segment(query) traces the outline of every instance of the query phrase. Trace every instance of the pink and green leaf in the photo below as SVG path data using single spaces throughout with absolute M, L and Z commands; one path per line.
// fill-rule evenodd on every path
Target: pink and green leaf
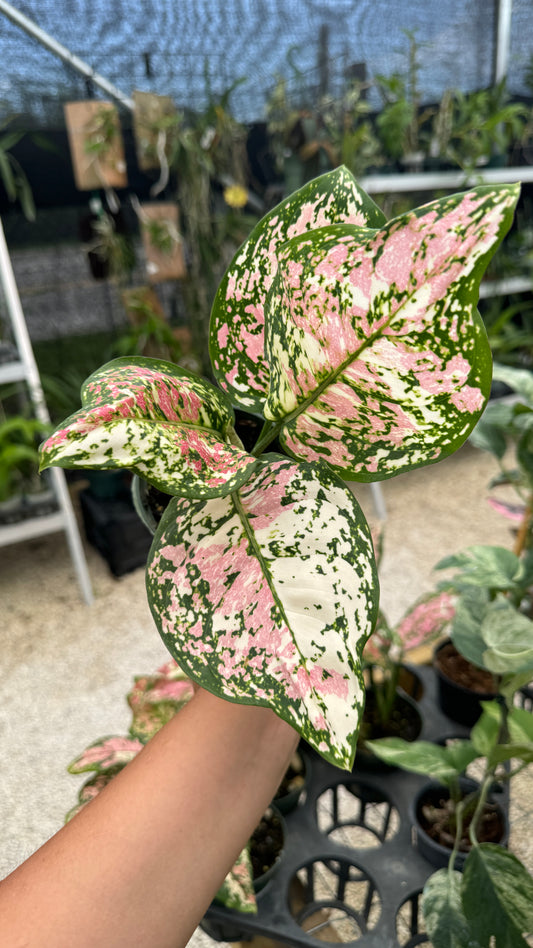
M 237 404 L 254 411 L 262 411 L 269 385 L 269 365 L 264 350 L 264 311 L 266 298 L 276 272 L 280 247 L 289 239 L 329 224 L 345 223 L 379 228 L 386 220 L 382 212 L 358 185 L 350 172 L 343 166 L 315 179 L 284 200 L 260 221 L 235 256 L 219 287 L 212 310 L 210 334 L 210 350 L 213 369 L 218 382 Z
M 193 695 L 193 684 L 175 662 L 170 662 L 155 674 L 136 677 L 133 689 L 126 697 L 133 714 L 130 735 L 145 743 L 152 737 L 179 711 L 186 705 Z
M 53 465 L 71 468 L 93 469 L 127 468 L 167 493 L 195 497 L 212 497 L 231 491 L 246 481 L 256 462 L 238 443 L 233 428 L 233 411 L 228 397 L 207 381 L 165 361 L 137 357 L 112 361 L 90 376 L 82 388 L 82 408 L 67 419 L 48 439 L 41 448 L 41 468 Z
M 225 906 L 230 909 L 251 914 L 257 914 L 257 904 L 253 884 L 253 874 L 250 856 L 249 847 L 245 847 L 215 896 L 214 901 Z
M 68 812 L 65 818 L 65 822 L 69 822 L 78 813 L 93 799 L 94 799 L 126 764 L 119 764 L 111 768 L 90 778 L 82 787 L 78 795 L 78 804 Z
M 264 414 L 280 430 L 280 440 L 290 455 L 307 460 L 324 459 L 335 469 L 354 480 L 380 480 L 447 456 L 463 443 L 481 415 L 490 389 L 491 355 L 484 327 L 476 308 L 481 277 L 493 253 L 510 226 L 519 192 L 517 184 L 477 188 L 470 192 L 443 198 L 395 219 L 378 230 L 338 224 L 289 241 L 282 250 L 266 306 L 265 349 L 270 366 L 270 387 Z
M 97 774 L 109 771 L 118 766 L 123 766 L 130 762 L 139 752 L 143 746 L 142 742 L 134 738 L 118 736 L 107 736 L 95 742 L 84 750 L 68 767 L 68 771 L 73 774 L 77 774 L 94 770 Z
M 373 626 L 377 609 L 378 585 L 370 530 L 352 493 L 326 465 L 299 463 L 272 454 L 263 458 L 248 483 L 229 496 L 206 501 L 173 498 L 163 516 L 153 544 L 147 572 L 147 587 L 151 611 L 168 649 L 191 678 L 219 696 L 233 701 L 270 707 L 297 729 L 324 757 L 340 767 L 352 768 L 364 692 L 361 668 L 361 652 Z

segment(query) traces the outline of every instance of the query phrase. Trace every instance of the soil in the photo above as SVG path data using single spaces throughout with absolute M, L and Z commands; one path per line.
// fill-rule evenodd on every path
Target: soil
M 157 524 L 159 522 L 171 498 L 171 496 L 161 491 L 153 485 L 148 485 L 146 499 L 148 506 L 154 517 Z
M 365 708 L 359 734 L 358 744 L 362 746 L 366 740 L 377 739 L 384 737 L 401 737 L 408 741 L 413 741 L 418 738 L 421 728 L 421 719 L 418 710 L 409 701 L 398 694 L 388 719 L 384 722 L 380 720 L 376 705 L 375 696 L 372 690 L 367 688 Z
M 281 854 L 283 846 L 283 829 L 281 821 L 270 807 L 262 817 L 251 838 L 250 853 L 254 880 L 266 873 L 275 863 Z
M 304 770 L 304 764 L 300 754 L 296 752 L 293 757 L 275 796 L 275 800 L 282 798 L 295 791 L 303 787 L 305 781 Z
M 430 838 L 446 848 L 452 850 L 455 839 L 454 807 L 447 794 L 446 789 L 428 790 L 427 802 L 421 801 L 417 811 L 417 815 L 421 826 Z M 476 834 L 479 842 L 500 843 L 504 837 L 505 827 L 501 812 L 493 803 L 487 801 Z M 471 848 L 469 836 L 469 827 L 474 810 L 473 806 L 469 813 L 464 816 L 463 830 L 459 846 L 459 852 L 469 852 Z
M 441 647 L 435 657 L 435 665 L 447 678 L 466 689 L 481 694 L 495 694 L 497 690 L 493 676 L 487 671 L 476 666 L 466 660 L 457 650 L 451 641 Z

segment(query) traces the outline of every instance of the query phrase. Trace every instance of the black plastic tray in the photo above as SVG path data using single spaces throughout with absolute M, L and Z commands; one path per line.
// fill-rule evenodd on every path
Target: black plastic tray
M 426 777 L 390 769 L 358 769 L 357 761 L 352 774 L 336 769 L 301 743 L 309 764 L 309 778 L 306 796 L 293 811 L 286 815 L 286 843 L 276 874 L 257 896 L 258 913 L 254 915 L 235 912 L 212 904 L 202 923 L 202 929 L 218 941 L 245 941 L 257 934 L 299 948 L 314 948 L 325 941 L 355 944 L 360 948 L 408 948 L 428 941 L 424 933 L 419 931 L 418 897 L 433 867 L 413 846 L 409 806 L 419 788 L 427 781 Z M 443 715 L 437 706 L 435 676 L 432 668 L 415 668 L 425 688 L 418 703 L 423 719 L 422 739 L 433 740 L 468 736 L 469 730 Z M 347 832 L 356 838 L 354 845 L 337 836 Z M 328 799 L 331 816 L 326 817 L 321 800 Z M 338 828 L 333 840 L 329 834 L 328 820 Z M 303 925 L 314 928 L 314 934 L 304 930 Z M 342 828 L 349 820 L 353 824 L 351 829 Z M 402 922 L 397 922 L 401 908 Z

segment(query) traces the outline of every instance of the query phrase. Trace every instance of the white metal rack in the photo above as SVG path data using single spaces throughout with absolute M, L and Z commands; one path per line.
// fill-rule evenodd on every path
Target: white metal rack
M 27 385 L 35 417 L 46 426 L 50 420 L 43 393 L 39 375 L 24 317 L 2 225 L 0 219 L 0 281 L 11 323 L 16 349 L 16 355 L 13 361 L 0 365 L 0 384 L 24 381 Z M 0 546 L 4 546 L 63 530 L 64 529 L 83 597 L 88 605 L 93 601 L 93 592 L 76 519 L 63 470 L 54 467 L 50 471 L 51 483 L 58 505 L 58 511 L 47 515 L 30 517 L 14 524 L 0 526 Z

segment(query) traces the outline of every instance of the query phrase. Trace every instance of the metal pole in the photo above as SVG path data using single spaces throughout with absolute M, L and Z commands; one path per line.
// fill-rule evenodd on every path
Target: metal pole
M 0 11 L 13 23 L 38 41 L 43 46 L 61 59 L 84 77 L 91 80 L 96 85 L 100 87 L 104 92 L 130 111 L 133 111 L 134 105 L 133 100 L 127 96 L 104 77 L 95 72 L 91 67 L 39 27 L 35 23 L 4 0 L 0 0 Z
M 19 356 L 24 366 L 24 372 L 36 417 L 43 425 L 47 425 L 50 420 L 41 385 L 40 378 L 24 316 L 13 271 L 2 223 L 0 218 L 0 286 L 3 291 Z M 63 522 L 69 548 L 83 596 L 89 606 L 93 601 L 93 592 L 84 552 L 79 533 L 76 519 L 63 470 L 54 467 L 50 472 L 55 491 L 63 516 Z
M 497 83 L 507 75 L 510 53 L 511 25 L 512 15 L 512 0 L 497 0 L 496 5 L 496 26 L 495 47 L 494 70 L 494 83 Z

